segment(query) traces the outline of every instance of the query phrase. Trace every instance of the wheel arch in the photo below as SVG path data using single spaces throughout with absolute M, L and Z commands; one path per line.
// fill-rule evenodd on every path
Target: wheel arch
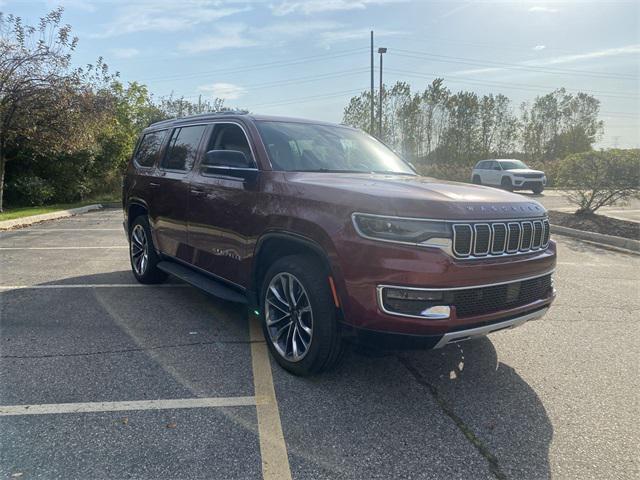
M 286 256 L 298 254 L 308 254 L 318 259 L 325 269 L 327 276 L 333 279 L 334 273 L 328 253 L 319 243 L 312 239 L 296 233 L 283 231 L 265 233 L 259 239 L 255 248 L 251 271 L 250 284 L 247 293 L 252 304 L 257 306 L 259 293 L 264 276 L 272 263 L 279 258 Z M 336 297 L 335 287 L 331 287 Z

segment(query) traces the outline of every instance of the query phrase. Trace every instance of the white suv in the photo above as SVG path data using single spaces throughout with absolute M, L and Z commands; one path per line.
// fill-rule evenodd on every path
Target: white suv
M 472 183 L 480 185 L 495 186 L 511 191 L 516 190 L 532 190 L 535 194 L 539 194 L 543 191 L 547 181 L 545 174 L 542 171 L 530 169 L 526 164 L 519 160 L 513 159 L 494 159 L 490 160 L 484 160 L 477 163 L 472 172 Z

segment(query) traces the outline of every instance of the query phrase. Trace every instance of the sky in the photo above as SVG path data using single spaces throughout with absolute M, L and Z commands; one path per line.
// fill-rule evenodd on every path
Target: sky
M 256 113 L 293 116 L 340 122 L 349 98 L 370 87 L 369 30 L 375 31 L 375 49 L 385 46 L 383 82 L 407 81 L 415 91 L 422 91 L 434 78 L 442 77 L 451 91 L 468 90 L 481 94 L 501 93 L 512 99 L 515 107 L 560 87 L 590 93 L 601 101 L 601 116 L 606 129 L 597 147 L 640 147 L 640 1 L 553 1 L 309 0 L 125 0 L 0 0 L 0 11 L 22 16 L 25 22 L 35 24 L 40 16 L 61 4 L 65 9 L 64 20 L 81 40 L 73 58 L 76 64 L 94 63 L 100 55 L 124 82 L 137 81 L 146 84 L 155 97 L 172 95 L 198 102 L 198 98 L 225 97 L 225 106 L 244 108 Z M 379 61 L 376 53 L 375 80 L 377 86 Z

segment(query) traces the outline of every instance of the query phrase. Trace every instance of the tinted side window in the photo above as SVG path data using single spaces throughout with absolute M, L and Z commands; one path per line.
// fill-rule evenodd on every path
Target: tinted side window
M 162 168 L 177 170 L 190 170 L 194 163 L 200 141 L 206 128 L 205 124 L 196 126 L 182 127 L 174 130 L 165 156 L 162 163 Z
M 475 168 L 478 169 L 485 169 L 486 167 L 486 163 L 488 162 L 482 161 L 478 163 Z
M 235 124 L 216 124 L 211 134 L 207 148 L 207 151 L 214 150 L 234 150 L 243 152 L 248 159 L 252 159 L 251 150 L 246 136 L 241 127 Z
M 148 167 L 153 165 L 157 156 L 165 136 L 166 130 L 153 132 L 144 135 L 139 145 L 134 158 L 136 163 L 141 166 Z

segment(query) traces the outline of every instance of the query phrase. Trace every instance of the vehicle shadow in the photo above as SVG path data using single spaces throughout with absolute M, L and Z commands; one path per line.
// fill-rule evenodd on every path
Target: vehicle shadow
M 293 472 L 314 471 L 318 477 L 343 478 L 384 478 L 419 477 L 426 468 L 431 477 L 475 478 L 491 472 L 514 478 L 549 478 L 549 446 L 553 436 L 553 428 L 542 402 L 532 387 L 510 366 L 500 361 L 490 337 L 431 351 L 381 352 L 348 346 L 342 361 L 335 370 L 310 378 L 294 377 L 272 362 L 274 382 L 282 424 Z M 179 310 L 188 311 L 189 315 L 166 312 L 167 318 L 158 318 L 158 311 L 148 313 L 156 321 L 167 324 L 167 337 L 201 316 L 199 329 L 204 337 L 248 337 L 247 307 L 217 300 L 188 287 L 170 290 L 170 301 Z M 116 271 L 59 280 L 41 284 L 109 284 L 136 283 L 130 271 Z M 121 319 L 123 332 L 128 335 L 139 334 L 137 345 L 143 349 L 153 340 L 143 311 L 139 312 L 134 323 Z M 210 395 L 204 383 L 194 376 L 186 362 L 173 361 L 172 376 L 192 378 L 194 395 Z M 223 368 L 215 352 L 219 345 L 212 343 L 200 346 L 204 371 Z M 256 427 L 230 410 L 225 413 L 241 427 L 252 430 Z M 130 294 L 150 302 L 148 289 L 131 289 Z M 149 353 L 157 363 L 164 364 L 162 351 L 157 349 Z M 180 355 L 180 350 L 172 349 L 172 358 Z M 170 278 L 163 286 L 178 282 Z
M 467 462 L 477 453 L 485 458 L 487 467 L 500 477 L 501 473 L 509 478 L 549 478 L 549 446 L 553 437 L 553 428 L 542 402 L 531 386 L 510 366 L 499 361 L 493 343 L 487 338 L 449 346 L 440 350 L 399 352 L 391 354 L 360 353 L 357 349 L 349 348 L 341 365 L 333 372 L 309 379 L 296 378 L 282 373 L 274 364 L 274 375 L 278 380 L 276 387 L 281 408 L 287 409 L 287 392 L 295 392 L 299 403 L 314 402 L 313 396 L 306 397 L 305 391 L 316 391 L 315 405 L 320 397 L 327 416 L 320 415 L 323 423 L 329 422 L 330 426 L 318 424 L 316 428 L 329 430 L 343 425 L 356 432 L 366 432 L 367 426 L 378 423 L 386 426 L 379 439 L 373 431 L 371 441 L 381 442 L 391 449 L 417 441 L 426 449 L 438 449 L 429 442 L 441 442 L 448 447 L 443 455 L 451 461 Z M 432 440 L 426 432 L 440 429 L 443 422 L 457 434 Z M 469 448 L 468 457 L 456 452 L 455 443 L 462 439 Z M 464 471 L 447 473 L 446 475 L 474 476 Z M 357 410 L 344 409 L 344 404 L 358 404 Z M 288 422 L 284 413 L 284 427 L 297 428 Z M 394 431 L 401 432 L 395 439 L 388 434 Z M 381 405 L 385 406 L 383 413 L 376 413 Z M 391 426 L 403 425 L 399 430 Z

